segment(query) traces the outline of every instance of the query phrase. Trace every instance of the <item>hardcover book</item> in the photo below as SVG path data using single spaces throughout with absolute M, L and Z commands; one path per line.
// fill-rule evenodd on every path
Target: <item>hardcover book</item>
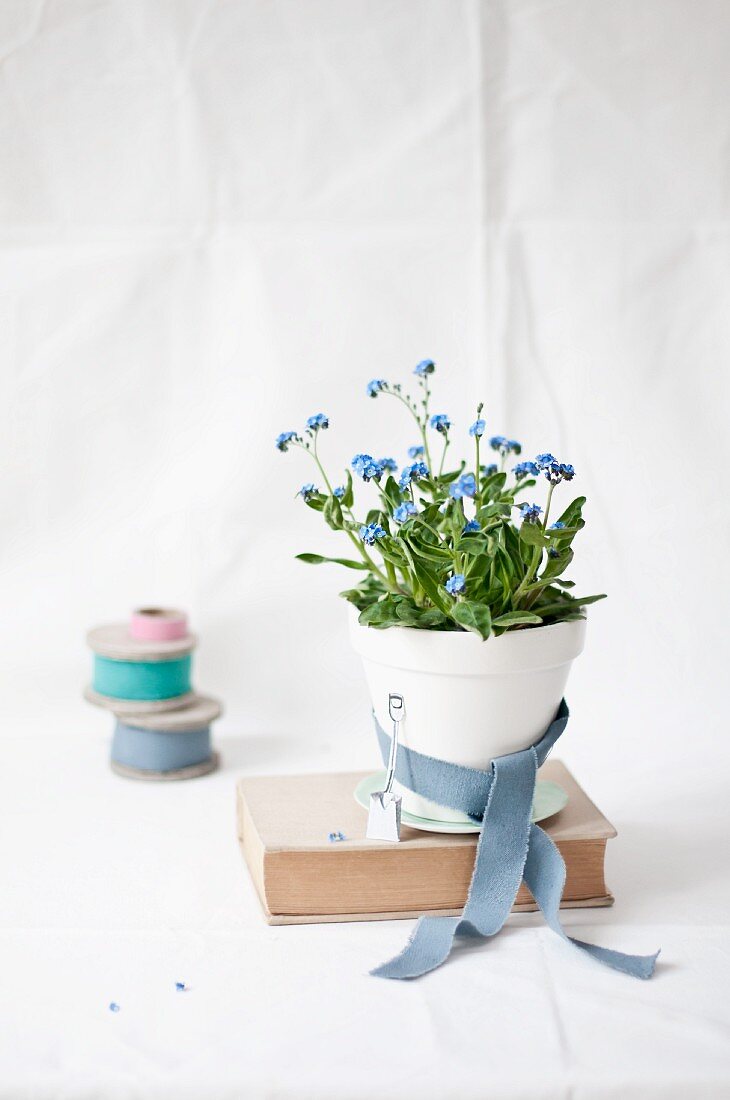
M 371 841 L 366 838 L 367 813 L 353 798 L 355 787 L 368 773 L 331 774 L 243 778 L 237 784 L 238 836 L 269 924 L 286 924 L 410 918 L 424 914 L 457 915 L 464 907 L 474 862 L 478 834 L 427 833 L 402 825 L 400 844 Z M 562 907 L 608 906 L 614 902 L 604 880 L 605 843 L 617 833 L 560 761 L 547 761 L 538 777 L 556 782 L 569 794 L 566 807 L 540 824 L 561 850 L 567 870 Z M 523 882 L 513 911 L 531 911 L 537 907 Z M 332 842 L 329 834 L 342 834 L 346 839 Z

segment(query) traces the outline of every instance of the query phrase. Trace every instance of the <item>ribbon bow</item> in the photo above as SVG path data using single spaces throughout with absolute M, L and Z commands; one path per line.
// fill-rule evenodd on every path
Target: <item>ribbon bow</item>
M 408 943 L 399 955 L 370 972 L 376 976 L 395 979 L 416 978 L 438 967 L 449 957 L 456 935 L 487 938 L 499 932 L 508 917 L 523 878 L 552 931 L 603 964 L 643 980 L 652 977 L 658 952 L 645 956 L 625 954 L 568 937 L 560 924 L 559 907 L 565 881 L 565 864 L 552 839 L 531 818 L 537 772 L 565 728 L 570 714 L 563 699 L 556 716 L 539 742 L 525 750 L 495 758 L 486 772 L 443 761 L 398 745 L 395 776 L 401 784 L 424 797 L 466 814 L 481 825 L 473 873 L 462 917 L 420 917 Z M 390 738 L 374 719 L 384 761 L 388 756 Z

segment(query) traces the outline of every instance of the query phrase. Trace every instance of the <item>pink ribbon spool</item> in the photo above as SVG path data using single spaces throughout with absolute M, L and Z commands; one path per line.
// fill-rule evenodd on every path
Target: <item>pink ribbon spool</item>
M 188 633 L 187 617 L 184 613 L 176 610 L 160 608 L 142 608 L 135 610 L 132 614 L 129 627 L 129 633 L 131 637 L 139 641 L 152 642 L 166 642 L 179 640 L 185 638 Z

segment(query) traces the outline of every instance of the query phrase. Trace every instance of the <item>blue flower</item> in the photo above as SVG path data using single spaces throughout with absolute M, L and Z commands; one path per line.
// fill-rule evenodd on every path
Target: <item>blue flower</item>
M 481 528 L 479 523 L 476 519 L 472 519 L 465 524 L 462 531 L 462 534 L 477 533 L 481 531 Z
M 540 470 L 535 462 L 525 461 L 519 463 L 513 468 L 513 472 L 518 481 L 530 476 L 538 477 Z
M 496 463 L 494 463 L 487 465 L 481 465 L 481 473 L 483 477 L 488 477 L 498 472 L 498 467 Z
M 387 389 L 388 383 L 383 379 L 372 379 L 367 385 L 367 395 L 374 399 L 382 390 Z
M 451 422 L 447 414 L 434 414 L 430 419 L 430 427 L 445 435 L 447 434 L 451 426 Z
M 425 359 L 418 363 L 413 373 L 421 377 L 425 377 L 435 372 L 435 363 L 429 359 Z
M 188 990 L 184 982 L 177 981 L 175 984 L 175 988 L 177 992 L 182 992 Z
M 341 500 L 345 495 L 346 490 L 344 486 L 337 486 L 333 491 L 333 496 L 339 500 Z
M 275 443 L 277 448 L 282 452 L 286 452 L 290 443 L 294 441 L 298 441 L 299 437 L 295 431 L 284 431 L 277 436 Z
M 301 487 L 301 488 L 296 495 L 301 495 L 305 502 L 315 495 L 319 492 L 318 488 L 312 483 L 307 483 Z
M 377 464 L 385 471 L 393 472 L 397 471 L 398 465 L 395 459 L 391 457 L 384 457 L 377 460 Z
M 549 530 L 561 530 L 565 528 L 565 523 L 559 520 L 550 525 Z
M 401 504 L 393 511 L 393 517 L 397 523 L 402 524 L 406 522 L 410 517 L 417 514 L 418 510 L 412 501 L 407 501 Z
M 445 584 L 446 589 L 453 597 L 464 592 L 466 585 L 465 575 L 459 573 L 449 577 Z
M 408 448 L 408 454 L 411 459 L 416 459 L 424 455 L 425 451 L 423 445 L 415 445 Z
M 120 1005 L 115 1002 L 111 1002 L 108 1007 L 111 1012 L 116 1013 L 120 1012 Z
M 560 555 L 559 551 L 553 547 L 548 548 L 548 556 L 551 558 L 558 558 Z
M 472 498 L 476 495 L 476 483 L 474 475 L 467 472 L 450 485 L 449 491 L 451 496 L 456 499 L 460 499 L 466 496 Z
M 329 426 L 329 419 L 324 413 L 318 413 L 309 417 L 306 422 L 307 428 L 314 432 L 327 429 Z
M 364 543 L 371 546 L 374 545 L 375 541 L 386 536 L 386 532 L 380 524 L 376 523 L 371 523 L 360 527 L 360 536 Z
M 573 466 L 569 464 L 559 463 L 550 452 L 536 456 L 535 463 L 551 484 L 556 485 L 564 480 L 568 481 L 572 480 L 575 475 L 575 471 Z
M 518 456 L 521 452 L 521 445 L 518 441 L 509 439 L 503 436 L 492 436 L 489 441 L 490 447 L 504 456 L 510 452 Z
M 530 522 L 537 522 L 543 509 L 536 504 L 523 503 L 520 507 L 521 518 L 525 521 Z
M 358 454 L 353 457 L 351 465 L 356 475 L 360 477 L 366 482 L 372 479 L 379 480 L 382 475 L 383 471 L 382 467 L 368 454 Z
M 486 427 L 486 423 L 484 419 L 478 419 L 469 427 L 469 434 L 474 437 L 481 438 L 484 434 Z
M 399 481 L 400 490 L 406 490 L 410 484 L 429 477 L 429 470 L 425 463 L 421 462 L 414 462 L 402 470 Z

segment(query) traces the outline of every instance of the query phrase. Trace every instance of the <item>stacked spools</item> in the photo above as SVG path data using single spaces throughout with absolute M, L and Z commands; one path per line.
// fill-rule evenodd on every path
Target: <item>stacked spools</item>
M 191 682 L 192 654 L 198 639 L 189 632 L 186 614 L 169 609 L 146 608 L 134 611 L 129 623 L 100 626 L 90 631 L 87 640 L 93 652 L 93 677 L 84 695 L 90 702 L 110 710 L 116 718 L 111 754 L 111 767 L 116 773 L 133 778 L 163 780 L 184 779 L 204 775 L 218 767 L 218 756 L 211 747 L 211 723 L 221 715 L 222 707 L 216 699 L 194 693 Z

